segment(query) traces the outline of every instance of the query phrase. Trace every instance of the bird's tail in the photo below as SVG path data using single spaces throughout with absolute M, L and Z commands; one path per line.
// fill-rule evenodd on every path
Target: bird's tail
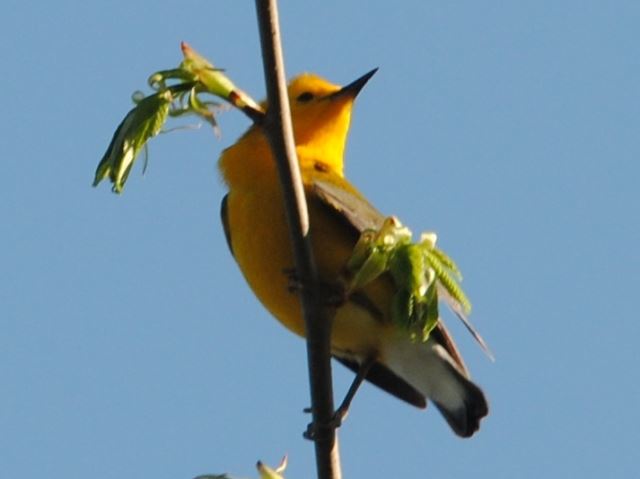
M 442 344 L 431 337 L 426 343 L 413 342 L 404 336 L 397 336 L 385 346 L 384 365 L 435 404 L 455 433 L 463 437 L 471 437 L 479 428 L 480 420 L 488 414 L 488 405 L 482 390 L 471 381 L 463 365 L 457 363 Z

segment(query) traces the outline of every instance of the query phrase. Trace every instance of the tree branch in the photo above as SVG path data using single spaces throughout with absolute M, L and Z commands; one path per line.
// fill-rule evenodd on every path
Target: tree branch
M 301 299 L 305 321 L 312 411 L 318 479 L 340 479 L 341 475 L 336 430 L 331 424 L 334 412 L 330 354 L 331 320 L 326 313 L 318 287 L 318 279 L 311 248 L 308 211 L 296 153 L 286 87 L 286 79 L 283 61 L 276 0 L 256 0 L 256 6 L 269 108 L 263 125 L 276 160 L 284 197 L 285 207 L 291 235 L 296 271 L 302 282 Z

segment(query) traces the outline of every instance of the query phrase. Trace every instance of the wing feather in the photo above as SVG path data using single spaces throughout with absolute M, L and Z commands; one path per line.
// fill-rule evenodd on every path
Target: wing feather
M 222 199 L 220 212 L 221 216 L 221 220 L 223 227 L 226 240 L 229 250 L 234 257 L 232 245 L 231 236 L 231 232 L 229 224 L 228 211 L 228 194 Z
M 386 217 L 364 199 L 364 197 L 355 190 L 351 191 L 342 187 L 341 182 L 316 179 L 312 185 L 312 193 L 336 215 L 340 215 L 355 230 L 358 235 L 367 229 L 379 229 Z M 435 340 L 445 348 L 466 376 L 470 375 L 453 339 L 441 320 L 437 325 L 432 333 Z M 412 401 L 395 394 L 406 401 Z M 388 390 L 384 385 L 379 387 Z M 389 382 L 387 377 L 384 382 Z

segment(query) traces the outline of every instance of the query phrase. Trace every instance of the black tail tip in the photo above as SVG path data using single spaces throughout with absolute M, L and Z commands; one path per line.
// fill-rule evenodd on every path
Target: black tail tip
M 489 414 L 489 407 L 485 396 L 481 389 L 469 381 L 466 390 L 467 394 L 464 401 L 464 406 L 453 410 L 448 409 L 437 403 L 435 404 L 446 420 L 454 432 L 459 436 L 465 438 L 470 437 L 479 430 L 481 420 Z

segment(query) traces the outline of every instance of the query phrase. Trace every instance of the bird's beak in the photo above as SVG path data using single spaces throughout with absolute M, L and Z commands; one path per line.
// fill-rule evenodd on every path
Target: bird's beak
M 377 72 L 378 68 L 375 68 L 354 81 L 343 87 L 339 90 L 331 94 L 326 97 L 328 99 L 333 99 L 341 97 L 348 97 L 355 98 L 357 95 L 372 76 Z

